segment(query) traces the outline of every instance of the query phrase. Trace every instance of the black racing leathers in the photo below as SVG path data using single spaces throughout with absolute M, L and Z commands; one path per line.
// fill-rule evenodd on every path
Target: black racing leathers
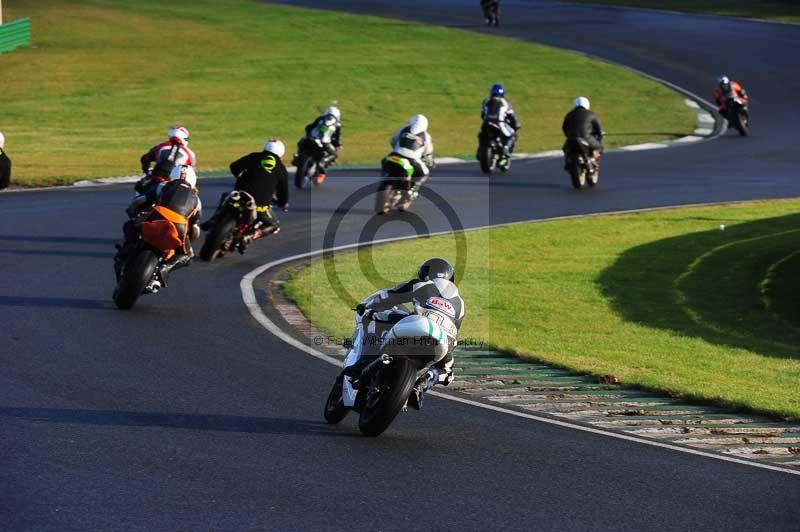
M 251 153 L 231 163 L 230 170 L 237 179 L 234 189 L 247 192 L 252 195 L 259 207 L 270 205 L 274 194 L 278 204 L 282 206 L 288 204 L 288 173 L 280 157 L 270 152 L 263 151 Z
M 602 150 L 603 130 L 596 114 L 582 107 L 576 107 L 565 116 L 562 126 L 562 131 L 567 139 L 575 137 L 584 139 L 589 142 L 590 146 L 593 150 Z
M 10 183 L 11 175 L 11 170 L 12 164 L 10 159 L 3 149 L 0 148 L 0 190 L 8 187 Z

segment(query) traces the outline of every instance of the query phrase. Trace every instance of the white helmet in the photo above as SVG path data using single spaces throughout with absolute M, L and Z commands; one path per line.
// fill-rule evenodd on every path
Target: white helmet
M 574 108 L 582 107 L 583 108 L 587 110 L 591 109 L 590 108 L 590 102 L 588 98 L 581 96 L 575 98 L 573 102 Z
M 279 140 L 275 139 L 270 139 L 263 145 L 263 150 L 270 152 L 276 155 L 280 158 L 282 158 L 285 152 L 285 147 L 283 142 Z
M 334 106 L 329 106 L 325 111 L 325 115 L 330 115 L 336 118 L 337 122 L 341 120 L 341 112 L 338 107 Z
M 0 149 L 4 148 L 5 137 L 4 136 L 2 132 L 0 132 Z
M 415 134 L 419 134 L 427 131 L 428 127 L 428 119 L 423 114 L 418 114 L 411 117 L 409 121 L 410 133 Z
M 196 187 L 197 180 L 197 176 L 195 171 L 193 167 L 188 165 L 176 165 L 170 173 L 169 177 L 171 180 L 180 179 L 184 180 L 194 188 Z
M 184 126 L 180 125 L 176 125 L 169 129 L 167 136 L 169 140 L 175 139 L 182 144 L 188 145 L 188 141 L 190 136 L 189 130 Z

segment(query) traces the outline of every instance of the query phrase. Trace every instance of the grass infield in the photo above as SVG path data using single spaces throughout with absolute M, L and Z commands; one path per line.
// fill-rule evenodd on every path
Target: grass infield
M 676 93 L 628 71 L 572 53 L 513 40 L 406 22 L 272 5 L 249 0 L 227 0 L 223 7 L 217 0 L 129 0 L 6 0 L 3 4 L 7 21 L 29 15 L 33 25 L 33 46 L 0 56 L 0 82 L 3 108 L 0 123 L 15 170 L 14 182 L 24 185 L 63 184 L 90 177 L 136 174 L 140 154 L 164 137 L 168 125 L 181 121 L 190 128 L 201 171 L 225 170 L 232 159 L 260 147 L 266 138 L 284 138 L 290 151 L 307 123 L 333 100 L 339 101 L 344 121 L 342 163 L 376 163 L 388 151 L 389 136 L 414 113 L 427 113 L 438 156 L 474 156 L 481 101 L 492 83 L 503 82 L 523 124 L 518 152 L 560 148 L 562 119 L 576 94 L 588 96 L 602 119 L 610 146 L 673 138 L 693 131 L 696 116 Z M 406 54 L 408 42 L 414 42 L 420 53 Z
M 623 384 L 642 386 L 694 399 L 800 419 L 800 223 L 800 199 L 672 210 L 527 224 L 467 233 L 467 262 L 459 285 L 468 310 L 461 337 L 485 342 L 500 349 L 586 373 L 617 376 Z M 455 238 L 443 235 L 336 255 L 330 260 L 347 292 L 361 296 L 414 275 L 415 265 L 434 254 L 455 257 Z M 294 274 L 285 291 L 314 323 L 333 336 L 350 337 L 353 312 L 333 292 L 321 260 Z M 375 268 L 361 268 L 370 254 L 374 258 Z
M 800 23 L 800 4 L 795 0 L 672 0 L 570 0 L 584 3 L 618 5 L 649 8 L 703 14 L 761 19 L 769 21 Z

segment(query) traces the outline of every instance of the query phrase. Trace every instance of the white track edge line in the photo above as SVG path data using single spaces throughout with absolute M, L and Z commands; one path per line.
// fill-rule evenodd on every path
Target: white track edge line
M 324 253 L 341 251 L 379 244 L 450 234 L 454 231 L 443 231 L 433 233 L 375 240 L 370 242 L 348 244 L 300 254 L 272 261 L 252 270 L 242 278 L 240 285 L 243 301 L 252 317 L 268 331 L 286 343 L 309 355 L 338 367 L 342 363 L 337 359 L 325 354 L 297 340 L 285 332 L 266 316 L 258 302 L 253 284 L 256 278 L 273 268 L 282 264 L 316 256 Z M 430 391 L 434 396 L 480 408 L 558 426 L 652 446 L 738 464 L 800 476 L 800 471 L 769 464 L 757 462 L 642 438 L 633 435 L 610 431 L 545 417 L 538 416 L 435 391 Z M 618 211 L 585 215 L 575 215 L 537 220 L 522 221 L 469 228 L 461 232 L 469 232 L 486 229 L 504 227 L 526 223 L 546 222 L 580 218 L 588 216 L 601 216 L 674 209 L 676 208 L 748 203 L 742 202 L 708 203 Z

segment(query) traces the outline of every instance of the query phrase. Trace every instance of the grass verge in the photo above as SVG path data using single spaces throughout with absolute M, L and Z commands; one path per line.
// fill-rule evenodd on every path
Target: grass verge
M 377 163 L 387 150 L 390 134 L 416 112 L 428 113 L 438 155 L 474 155 L 481 100 L 492 83 L 503 81 L 523 123 L 518 151 L 535 151 L 560 147 L 560 122 L 576 94 L 590 96 L 609 133 L 608 144 L 613 146 L 675 137 L 694 130 L 695 117 L 676 93 L 625 70 L 570 53 L 518 41 L 405 22 L 272 5 L 248 0 L 226 0 L 224 10 L 216 0 L 137 1 L 115 0 L 5 0 L 6 20 L 29 16 L 33 25 L 33 46 L 0 56 L 0 83 L 3 93 L 3 113 L 0 122 L 15 169 L 15 182 L 24 185 L 65 184 L 82 178 L 137 173 L 139 155 L 165 135 L 167 126 L 178 121 L 191 128 L 200 171 L 222 170 L 239 155 L 258 148 L 266 137 L 284 138 L 290 148 L 319 110 L 336 99 L 344 113 L 342 163 Z M 421 53 L 408 55 L 404 48 L 408 42 L 415 42 Z
M 800 6 L 795 0 L 774 0 L 770 1 L 752 0 L 570 0 L 584 3 L 631 6 L 703 14 L 761 19 L 771 21 L 800 23 Z
M 800 200 L 693 208 L 527 224 L 467 233 L 467 260 L 460 286 L 468 311 L 461 337 L 482 340 L 498 348 L 581 372 L 616 376 L 624 383 L 800 420 L 800 297 Z M 435 254 L 455 257 L 455 241 L 451 235 L 393 244 L 359 252 L 337 254 L 327 262 L 319 261 L 293 275 L 285 290 L 313 322 L 330 334 L 347 337 L 352 329 L 351 307 L 332 291 L 325 267 L 334 267 L 349 294 L 365 295 L 393 280 L 408 279 L 417 263 Z M 370 255 L 374 258 L 374 268 L 361 268 Z

